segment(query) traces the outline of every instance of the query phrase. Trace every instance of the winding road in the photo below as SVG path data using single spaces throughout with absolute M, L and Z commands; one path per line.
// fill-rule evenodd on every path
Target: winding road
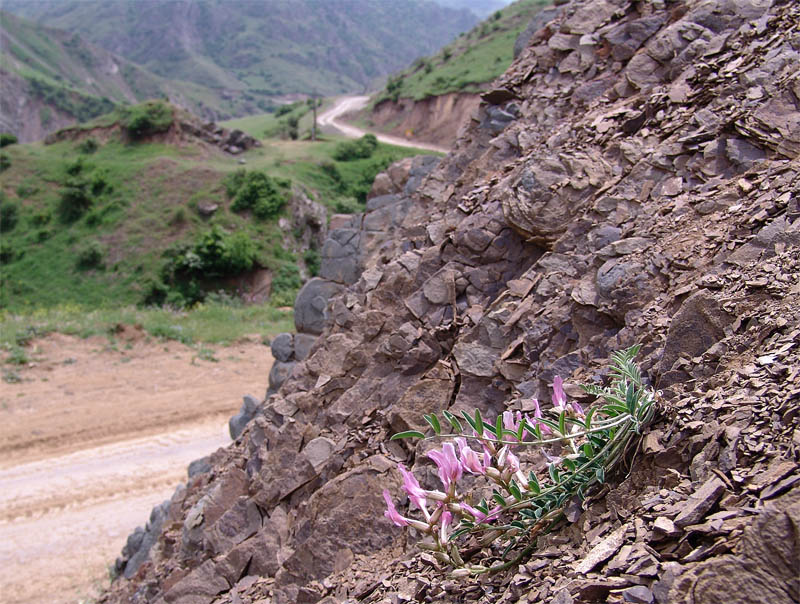
M 340 120 L 343 116 L 348 113 L 360 110 L 369 102 L 369 96 L 346 96 L 338 98 L 333 106 L 318 116 L 318 123 L 321 128 L 333 129 L 350 138 L 360 138 L 369 132 Z M 373 132 L 379 141 L 392 145 L 426 150 L 444 153 L 448 153 L 450 149 L 432 144 L 414 141 L 389 135 Z

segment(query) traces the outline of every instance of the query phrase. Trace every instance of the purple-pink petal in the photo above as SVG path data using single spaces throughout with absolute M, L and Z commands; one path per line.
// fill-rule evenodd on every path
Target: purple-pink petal
M 446 491 L 449 490 L 450 485 L 460 479 L 463 471 L 460 463 L 457 458 L 453 444 L 448 442 L 442 445 L 442 451 L 434 450 L 427 453 L 428 457 L 432 459 L 437 465 L 439 477 Z
M 561 409 L 565 408 L 566 402 L 566 396 L 563 389 L 563 379 L 559 376 L 555 376 L 553 382 L 553 393 L 552 400 L 553 404 L 557 409 Z
M 461 437 L 455 439 L 457 444 L 459 445 L 461 465 L 463 469 L 472 473 L 473 474 L 485 474 L 485 470 L 477 453 L 468 446 L 465 438 Z
M 407 526 L 409 523 L 404 517 L 399 514 L 391 498 L 391 496 L 388 490 L 384 488 L 383 495 L 387 505 L 387 509 L 384 513 L 384 516 L 398 526 Z
M 407 469 L 403 464 L 398 464 L 398 469 L 403 476 L 403 488 L 408 495 L 413 504 L 419 509 L 424 511 L 426 508 L 426 496 L 425 492 L 421 487 L 412 472 Z

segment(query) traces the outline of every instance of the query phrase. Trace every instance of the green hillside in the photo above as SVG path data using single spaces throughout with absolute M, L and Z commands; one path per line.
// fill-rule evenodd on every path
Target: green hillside
M 31 18 L 42 24 L 79 34 L 86 39 L 149 69 L 158 75 L 226 91 L 227 96 L 249 95 L 253 100 L 297 94 L 328 95 L 364 89 L 376 79 L 406 65 L 419 56 L 434 51 L 474 24 L 477 18 L 470 11 L 445 8 L 429 0 L 406 0 L 402 2 L 375 2 L 371 0 L 340 0 L 334 3 L 317 0 L 264 0 L 260 2 L 231 2 L 224 0 L 145 2 L 97 0 L 5 0 L 5 9 Z
M 387 100 L 396 100 L 401 97 L 417 100 L 454 92 L 479 92 L 483 87 L 504 72 L 512 62 L 514 42 L 536 12 L 549 4 L 548 0 L 519 0 L 505 8 L 497 11 L 472 29 L 441 49 L 437 54 L 416 60 L 411 67 L 390 77 L 385 87 L 373 100 L 373 105 Z
M 280 228 L 279 219 L 288 214 L 291 196 L 303 192 L 335 212 L 359 210 L 374 175 L 393 161 L 416 151 L 379 144 L 368 159 L 335 161 L 338 139 L 313 142 L 271 140 L 235 158 L 207 144 L 183 140 L 176 146 L 163 131 L 174 132 L 173 120 L 185 119 L 182 112 L 160 101 L 146 105 L 123 109 L 85 126 L 86 135 L 53 144 L 13 144 L 2 148 L 3 165 L 0 207 L 0 309 L 15 313 L 75 304 L 87 309 L 113 308 L 142 303 L 165 303 L 178 307 L 194 303 L 221 288 L 235 293 L 234 277 L 261 266 L 273 272 L 273 305 L 290 304 L 302 276 L 313 273 L 315 258 L 298 238 L 303 234 Z M 216 204 L 213 216 L 203 209 Z
M 88 42 L 77 34 L 45 27 L 0 10 L 0 76 L 4 80 L 0 92 L 0 131 L 13 132 L 23 140 L 35 140 L 58 127 L 76 121 L 84 121 L 108 112 L 117 104 L 135 103 L 150 98 L 169 97 L 196 113 L 212 119 L 220 112 L 226 115 L 245 110 L 259 110 L 258 106 L 224 99 L 219 92 L 198 84 L 166 79 Z

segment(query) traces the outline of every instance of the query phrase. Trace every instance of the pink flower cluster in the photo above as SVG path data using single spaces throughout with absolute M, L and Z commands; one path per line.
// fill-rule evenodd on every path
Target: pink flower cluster
M 436 464 L 439 478 L 443 486 L 443 491 L 422 489 L 414 475 L 402 463 L 397 466 L 403 477 L 403 489 L 414 506 L 422 512 L 424 522 L 402 516 L 397 510 L 387 489 L 382 492 L 388 508 L 384 514 L 390 521 L 399 526 L 412 526 L 426 533 L 437 536 L 441 545 L 446 542 L 447 532 L 454 515 L 465 516 L 478 523 L 485 523 L 496 519 L 502 510 L 500 505 L 485 513 L 460 500 L 456 486 L 464 472 L 484 476 L 507 489 L 512 479 L 516 478 L 519 488 L 526 491 L 527 479 L 520 469 L 520 460 L 512 451 L 515 445 L 507 443 L 500 446 L 492 432 L 485 431 L 480 439 L 482 451 L 478 452 L 470 447 L 466 437 L 454 438 L 455 444 L 446 441 L 440 450 L 428 451 L 427 456 Z M 553 384 L 552 406 L 556 413 L 566 412 L 583 417 L 583 409 L 576 402 L 568 403 L 563 388 L 563 380 L 556 375 Z M 525 415 L 526 428 L 522 432 L 521 441 L 537 438 L 528 428 L 538 426 L 543 435 L 552 434 L 552 429 L 541 421 L 542 414 L 538 401 L 532 398 L 534 409 L 533 417 Z M 505 430 L 519 435 L 523 417 L 520 412 L 505 411 L 502 416 L 502 423 Z M 433 509 L 428 509 L 428 500 L 435 502 Z M 511 437 L 506 433 L 501 440 L 508 441 Z M 478 434 L 473 431 L 472 438 L 479 438 Z

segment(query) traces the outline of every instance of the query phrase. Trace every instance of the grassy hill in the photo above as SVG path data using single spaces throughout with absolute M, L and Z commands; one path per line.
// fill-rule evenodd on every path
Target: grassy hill
M 315 260 L 298 233 L 279 221 L 288 215 L 292 195 L 306 194 L 334 212 L 359 210 L 373 176 L 391 162 L 416 151 L 379 144 L 370 158 L 344 162 L 333 159 L 338 139 L 316 142 L 272 140 L 235 158 L 200 140 L 176 139 L 176 124 L 185 114 L 161 101 L 144 106 L 123 109 L 85 125 L 79 137 L 52 144 L 14 144 L 4 147 L 0 208 L 0 309 L 13 314 L 71 305 L 85 309 L 116 308 L 147 302 L 182 306 L 204 299 L 208 293 L 224 288 L 233 294 L 248 271 L 264 267 L 272 273 L 273 306 L 290 304 L 303 276 L 313 273 Z M 141 129 L 141 115 L 149 116 L 151 128 Z M 203 209 L 218 206 L 211 216 Z
M 550 3 L 546 0 L 519 0 L 497 11 L 468 32 L 461 35 L 432 56 L 417 59 L 411 67 L 389 77 L 385 88 L 373 98 L 373 105 L 386 100 L 396 100 L 401 97 L 418 100 L 454 92 L 479 92 L 483 87 L 504 72 L 512 62 L 514 42 L 536 12 Z
M 375 2 L 371 0 L 340 0 L 332 3 L 315 0 L 265 0 L 258 2 L 231 2 L 224 0 L 137 2 L 118 0 L 5 0 L 4 9 L 29 17 L 42 24 L 77 34 L 166 78 L 191 82 L 225 92 L 227 98 L 241 97 L 252 102 L 295 94 L 327 95 L 363 89 L 377 79 L 406 65 L 419 56 L 434 51 L 476 22 L 476 16 L 469 11 L 448 9 L 428 0 L 406 0 L 402 2 Z

